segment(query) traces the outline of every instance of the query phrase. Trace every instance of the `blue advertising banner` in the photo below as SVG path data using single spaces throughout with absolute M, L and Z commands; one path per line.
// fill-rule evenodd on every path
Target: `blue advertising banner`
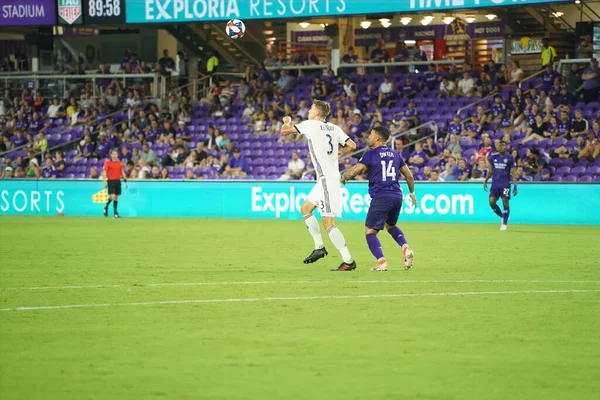
M 227 20 L 233 18 L 252 19 L 292 18 L 337 15 L 370 14 L 397 12 L 438 11 L 443 10 L 491 7 L 501 7 L 515 5 L 526 5 L 555 2 L 567 2 L 571 0 L 380 0 L 376 2 L 365 0 L 126 0 L 126 23 L 158 23 Z
M 185 217 L 263 219 L 301 219 L 300 208 L 314 182 L 203 181 L 132 181 L 128 189 L 123 188 L 123 195 L 119 202 L 121 215 L 125 217 Z M 34 180 L 0 180 L 0 215 L 55 215 L 61 213 L 67 216 L 101 216 L 103 204 L 92 203 L 92 195 L 103 189 L 102 181 Z M 511 223 L 539 224 L 600 225 L 600 214 L 597 209 L 600 202 L 600 184 L 521 184 L 518 196 L 511 201 Z M 415 208 L 406 200 L 401 217 L 402 221 L 430 222 L 498 223 L 500 219 L 489 209 L 488 194 L 484 192 L 481 183 L 417 183 L 418 204 Z M 370 203 L 367 184 L 363 182 L 353 182 L 342 188 L 343 220 L 364 220 Z

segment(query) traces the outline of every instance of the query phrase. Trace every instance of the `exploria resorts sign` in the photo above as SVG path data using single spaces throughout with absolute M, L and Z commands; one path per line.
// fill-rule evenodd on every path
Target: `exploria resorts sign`
M 128 23 L 158 23 L 227 20 L 232 18 L 251 19 L 291 18 L 333 15 L 371 14 L 395 12 L 428 11 L 486 7 L 495 7 L 554 2 L 566 2 L 571 0 L 379 0 L 375 2 L 370 2 L 366 0 L 126 0 Z

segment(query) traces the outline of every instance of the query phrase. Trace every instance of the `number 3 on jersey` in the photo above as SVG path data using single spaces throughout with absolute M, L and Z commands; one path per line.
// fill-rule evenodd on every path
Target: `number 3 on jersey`
M 383 160 L 381 161 L 382 171 L 382 181 L 385 181 L 384 182 L 389 178 L 394 181 L 398 180 L 397 179 L 396 171 L 393 165 L 393 160 Z
M 325 136 L 329 139 L 328 140 L 330 148 L 327 152 L 327 155 L 331 155 L 333 153 L 333 149 L 332 136 L 328 134 Z

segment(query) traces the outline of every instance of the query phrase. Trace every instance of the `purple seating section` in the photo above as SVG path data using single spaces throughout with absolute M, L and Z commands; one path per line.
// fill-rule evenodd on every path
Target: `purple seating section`
M 240 179 L 277 179 L 285 172 L 292 152 L 298 152 L 301 158 L 306 161 L 308 150 L 304 143 L 280 143 L 278 135 L 257 135 L 253 132 L 252 121 L 240 117 L 245 106 L 244 102 L 236 102 L 230 106 L 231 118 L 210 118 L 206 104 L 194 103 L 191 124 L 186 128 L 192 137 L 188 144 L 189 149 L 194 149 L 197 143 L 207 139 L 207 128 L 212 125 L 227 133 L 229 137 L 250 163 L 252 170 L 251 174 Z M 442 138 L 446 127 L 458 110 L 478 100 L 478 97 L 439 99 L 436 91 L 421 90 L 414 99 L 422 122 L 434 120 L 438 123 Z M 555 158 L 550 161 L 548 167 L 552 174 L 551 181 L 575 182 L 600 182 L 600 159 L 590 162 L 581 159 L 576 165 L 572 159 L 563 159 Z M 76 159 L 77 150 L 67 150 L 65 158 L 67 165 L 62 178 L 81 179 L 88 177 L 91 167 L 102 168 L 104 161 L 95 158 L 85 159 Z M 562 146 L 573 147 L 577 141 L 561 139 L 536 141 L 532 140 L 523 145 L 519 144 L 525 134 L 520 131 L 512 131 L 511 136 L 511 147 L 518 149 L 520 156 L 524 157 L 528 149 L 535 147 L 547 153 Z M 68 121 L 56 120 L 46 132 L 50 148 L 83 137 L 83 127 L 70 127 Z M 295 80 L 294 88 L 286 95 L 286 101 L 295 95 L 298 101 L 303 100 L 310 101 L 310 92 L 314 77 L 300 77 Z M 376 89 L 383 80 L 383 74 L 369 74 L 367 75 L 351 75 L 351 81 L 356 85 L 359 94 L 365 92 L 368 85 L 374 85 Z M 462 138 L 460 143 L 463 151 L 463 158 L 473 163 L 482 140 Z M 392 108 L 384 107 L 380 109 L 384 120 L 392 120 L 394 113 L 405 110 L 408 105 L 408 99 L 402 99 Z M 578 103 L 573 107 L 583 109 L 585 117 L 591 122 L 600 108 L 600 102 L 587 103 Z M 211 168 L 194 168 L 195 174 L 202 173 L 205 179 L 232 179 L 227 176 L 220 176 L 216 170 Z M 160 159 L 172 149 L 169 145 L 158 142 L 150 145 Z M 168 167 L 171 179 L 185 179 L 186 169 L 182 167 Z M 461 119 L 465 119 L 474 113 L 477 106 L 473 106 L 459 112 Z M 406 78 L 407 74 L 392 74 L 392 81 L 400 86 Z M 506 103 L 514 92 L 513 88 L 504 88 L 500 91 Z M 127 120 L 127 112 L 118 112 L 114 117 L 116 124 Z M 524 91 L 541 83 L 537 78 L 524 83 Z M 487 109 L 494 103 L 492 98 L 478 104 Z M 491 130 L 487 130 L 493 139 L 499 138 L 504 134 Z M 432 167 L 438 165 L 440 159 L 432 158 L 426 164 Z M 131 150 L 136 147 L 141 149 L 141 144 L 123 144 Z M 422 177 L 422 171 L 415 167 L 416 178 Z M 9 156 L 25 155 L 25 151 L 17 151 Z M 210 151 L 210 155 L 221 156 L 219 151 Z M 374 112 L 374 108 L 362 112 Z

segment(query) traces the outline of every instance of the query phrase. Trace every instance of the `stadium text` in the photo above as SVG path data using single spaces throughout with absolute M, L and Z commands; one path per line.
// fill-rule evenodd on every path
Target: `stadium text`
M 27 212 L 50 212 L 53 207 L 55 212 L 63 212 L 65 207 L 63 199 L 65 193 L 61 190 L 54 192 L 48 189 L 42 192 L 38 191 L 28 191 L 18 190 L 13 193 L 3 189 L 0 193 L 0 211 L 5 212 L 13 211 L 18 213 Z
M 22 5 L 16 6 L 10 5 L 6 5 L 2 7 L 2 18 L 36 18 L 45 16 L 45 10 L 43 5 Z
M 402 213 L 409 214 L 415 213 L 429 215 L 435 214 L 442 215 L 450 214 L 455 215 L 474 215 L 474 198 L 470 195 L 449 195 L 443 194 L 435 196 L 431 194 L 425 194 L 420 200 L 417 209 L 412 205 L 406 196 Z M 262 187 L 252 187 L 252 212 L 260 212 L 275 213 L 276 219 L 287 213 L 299 212 L 303 203 L 307 196 L 305 193 L 297 193 L 293 186 L 286 192 L 265 192 Z M 351 194 L 347 188 L 341 188 L 342 213 L 361 214 L 367 214 L 371 200 L 370 195 Z
M 250 17 L 259 18 L 273 16 L 318 14 L 322 12 L 329 13 L 330 11 L 343 12 L 346 7 L 345 0 L 250 0 L 248 4 L 245 0 L 242 4 L 249 6 L 249 10 L 242 10 L 241 14 L 237 0 L 145 0 L 145 21 L 166 20 L 194 20 L 202 18 L 230 18 L 250 15 Z

